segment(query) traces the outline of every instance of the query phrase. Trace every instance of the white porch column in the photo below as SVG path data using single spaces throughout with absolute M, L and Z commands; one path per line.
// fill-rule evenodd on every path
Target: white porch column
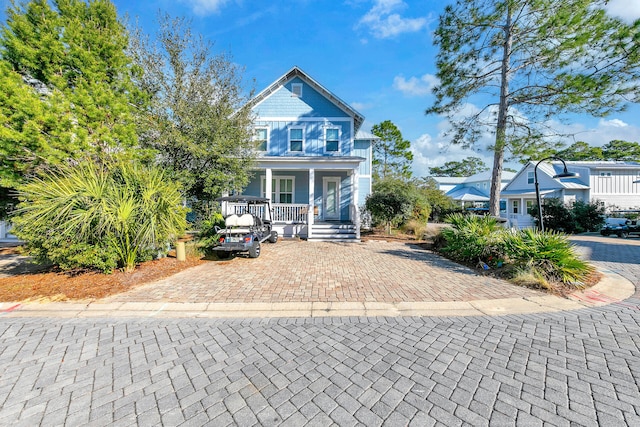
M 265 196 L 270 202 L 274 202 L 271 200 L 273 188 L 272 187 L 272 169 L 270 168 L 266 168 L 265 171 Z
M 315 196 L 314 192 L 315 186 L 315 169 L 309 169 L 309 181 L 308 185 L 309 191 L 309 201 L 308 199 L 309 208 L 307 214 L 307 239 L 310 239 L 312 236 L 312 228 L 314 221 L 314 212 Z
M 360 213 L 358 204 L 359 198 L 359 167 L 357 167 L 352 170 L 351 177 L 352 194 L 353 216 L 351 219 L 354 223 L 356 227 L 356 238 L 359 239 L 360 237 Z

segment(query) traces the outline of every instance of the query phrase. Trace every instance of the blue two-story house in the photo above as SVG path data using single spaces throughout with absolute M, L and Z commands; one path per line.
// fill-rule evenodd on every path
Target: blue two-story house
M 360 208 L 371 191 L 372 143 L 377 137 L 359 130 L 365 118 L 354 109 L 297 67 L 293 68 L 249 101 L 255 117 L 254 123 L 257 151 L 257 168 L 252 180 L 244 190 L 244 194 L 270 198 L 272 203 L 274 228 L 284 237 L 298 236 L 309 239 L 326 240 L 360 240 Z

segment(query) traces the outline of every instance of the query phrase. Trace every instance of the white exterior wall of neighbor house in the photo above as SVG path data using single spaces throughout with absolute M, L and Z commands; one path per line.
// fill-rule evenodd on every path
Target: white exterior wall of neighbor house
M 640 183 L 632 183 L 640 178 L 640 164 L 632 162 L 566 162 L 569 171 L 578 173 L 579 177 L 566 180 L 552 179 L 553 175 L 561 171 L 561 163 L 554 163 L 553 167 L 548 163 L 541 164 L 538 168 L 538 179 L 542 198 L 559 198 L 567 203 L 578 200 L 589 202 L 602 202 L 608 210 L 623 209 L 640 209 Z M 527 203 L 537 205 L 534 182 L 531 177 L 536 163 L 529 163 L 521 170 L 503 192 L 503 196 L 507 201 L 507 211 L 505 215 L 513 227 L 522 228 L 534 226 L 533 218 L 526 213 Z

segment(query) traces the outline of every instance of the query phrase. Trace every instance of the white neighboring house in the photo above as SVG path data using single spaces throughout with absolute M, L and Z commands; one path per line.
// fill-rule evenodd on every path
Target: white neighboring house
M 463 207 L 470 206 L 474 207 L 488 203 L 490 198 L 490 194 L 492 171 L 486 171 L 467 177 L 431 177 L 438 185 L 438 189 L 444 192 L 448 196 L 460 203 Z M 501 189 L 507 185 L 516 174 L 513 172 L 503 171 L 501 179 Z
M 8 222 L 2 221 L 0 221 L 0 242 L 18 242 L 17 237 L 10 233 L 11 226 Z
M 578 200 L 586 202 L 602 202 L 607 210 L 620 209 L 640 209 L 640 183 L 633 182 L 640 180 L 640 163 L 632 162 L 600 161 L 566 161 L 567 169 L 571 172 L 579 173 L 577 177 L 560 179 L 554 179 L 553 176 L 563 172 L 563 166 L 561 162 L 543 162 L 538 165 L 537 174 L 541 198 L 557 198 L 568 204 Z M 507 186 L 502 190 L 501 197 L 507 200 L 507 212 L 502 216 L 509 220 L 511 226 L 517 228 L 526 228 L 535 226 L 533 218 L 530 214 L 532 208 L 537 204 L 536 199 L 534 170 L 536 162 L 530 162 L 521 169 Z

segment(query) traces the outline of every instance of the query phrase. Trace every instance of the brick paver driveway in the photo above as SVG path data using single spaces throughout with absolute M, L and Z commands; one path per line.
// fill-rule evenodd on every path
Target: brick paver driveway
M 538 292 L 511 285 L 503 281 L 478 275 L 472 270 L 453 263 L 419 247 L 397 242 L 371 241 L 359 244 L 347 243 L 310 242 L 286 240 L 273 245 L 265 243 L 260 258 L 252 259 L 239 257 L 230 261 L 207 263 L 162 280 L 110 298 L 104 301 L 239 302 L 317 302 L 352 301 L 363 302 L 440 301 L 463 301 L 533 296 L 542 295 Z
M 640 425 L 640 299 L 632 298 L 614 305 L 565 312 L 496 317 L 418 318 L 339 318 L 231 320 L 199 319 L 57 319 L 0 318 L 0 425 L 202 425 L 377 426 L 382 425 L 501 426 Z M 580 250 L 604 268 L 617 269 L 632 279 L 640 277 L 640 244 L 580 236 Z M 484 280 L 470 275 L 469 280 Z

